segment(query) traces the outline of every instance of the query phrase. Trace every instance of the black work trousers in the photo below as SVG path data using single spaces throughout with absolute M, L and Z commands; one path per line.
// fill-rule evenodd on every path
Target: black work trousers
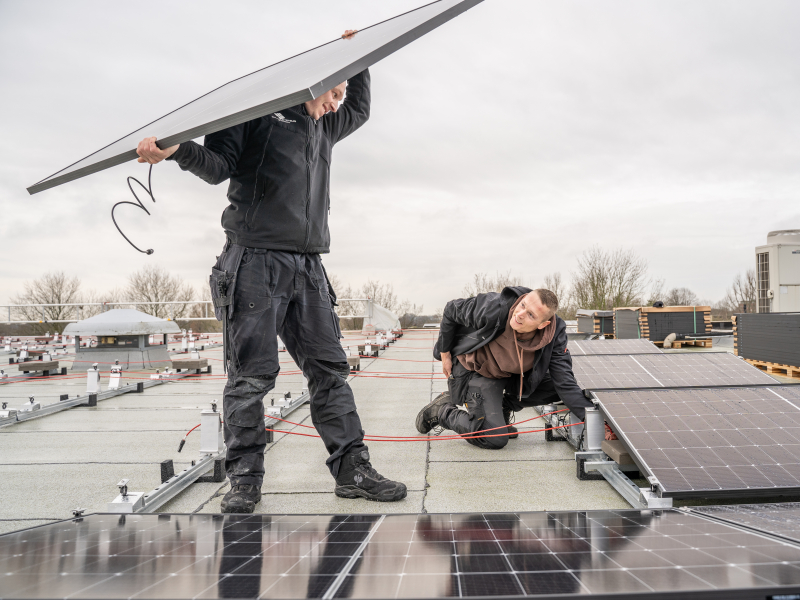
M 440 421 L 443 426 L 460 434 L 472 434 L 479 431 L 485 431 L 485 435 L 491 437 L 469 438 L 465 440 L 471 444 L 484 449 L 502 449 L 508 442 L 507 430 L 502 427 L 506 425 L 503 410 L 518 412 L 527 407 L 542 405 L 558 401 L 559 397 L 549 375 L 540 383 L 530 396 L 521 399 L 517 397 L 518 389 L 507 389 L 517 378 L 490 379 L 464 368 L 459 361 L 454 360 L 452 373 L 448 385 L 452 404 L 466 404 L 467 411 L 448 405 L 440 412 Z
M 218 319 L 225 309 L 229 314 L 228 337 L 229 341 L 228 374 L 223 403 L 224 437 L 227 448 L 226 467 L 231 484 L 262 484 L 264 473 L 264 453 L 267 441 L 264 420 L 264 396 L 274 388 L 279 369 L 277 335 L 281 337 L 288 352 L 308 380 L 312 421 L 329 454 L 326 464 L 335 478 L 342 458 L 347 452 L 359 452 L 364 449 L 362 428 L 351 389 L 346 380 L 350 372 L 345 353 L 340 343 L 341 334 L 333 303 L 334 299 L 319 255 L 247 248 L 228 242 L 213 269 L 211 279 L 212 297 L 219 297 L 218 281 L 224 280 L 233 303 L 216 309 Z

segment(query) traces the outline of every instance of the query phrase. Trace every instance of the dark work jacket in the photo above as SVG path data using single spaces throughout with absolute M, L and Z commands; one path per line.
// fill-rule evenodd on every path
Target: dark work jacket
M 454 361 L 456 356 L 474 352 L 501 335 L 505 329 L 510 309 L 519 297 L 532 291 L 524 287 L 506 287 L 501 293 L 493 292 L 481 294 L 471 298 L 451 300 L 445 307 L 439 337 L 434 348 L 434 357 L 441 361 L 441 352 L 450 352 Z M 556 315 L 556 330 L 552 341 L 537 351 L 532 369 L 524 373 L 523 398 L 530 396 L 540 383 L 549 375 L 560 398 L 573 413 L 582 421 L 585 415 L 584 408 L 594 406 L 584 395 L 573 374 L 571 357 L 567 349 L 566 323 Z M 509 388 L 519 390 L 518 381 Z
M 328 219 L 330 204 L 330 166 L 333 146 L 367 122 L 370 110 L 370 74 L 365 70 L 348 81 L 346 96 L 336 113 L 328 113 L 316 121 L 308 115 L 302 104 L 205 136 L 203 147 L 193 142 L 182 143 L 179 148 L 168 160 L 174 160 L 183 169 L 214 185 L 230 179 L 227 196 L 230 204 L 223 212 L 222 225 L 229 239 L 242 246 L 305 253 L 328 253 L 330 245 Z

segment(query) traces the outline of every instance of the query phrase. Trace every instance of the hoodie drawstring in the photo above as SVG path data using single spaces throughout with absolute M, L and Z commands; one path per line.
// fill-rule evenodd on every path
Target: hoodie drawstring
M 522 397 L 524 372 L 523 361 L 524 348 L 520 347 L 518 343 L 516 330 L 512 333 L 514 334 L 515 348 L 519 363 L 520 369 L 520 389 L 519 393 L 518 398 L 521 402 Z

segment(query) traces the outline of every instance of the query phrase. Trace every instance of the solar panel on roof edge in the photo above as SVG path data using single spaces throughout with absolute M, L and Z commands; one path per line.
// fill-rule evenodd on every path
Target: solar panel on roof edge
M 155 135 L 159 138 L 158 147 L 165 148 L 191 140 L 295 105 L 313 98 L 360 72 L 481 2 L 482 0 L 437 0 L 358 31 L 362 33 L 382 27 L 388 29 L 387 24 L 426 9 L 434 12 L 442 4 L 440 12 L 435 12 L 426 20 L 398 33 L 383 44 L 368 46 L 363 53 L 347 58 L 347 62 L 339 62 L 317 81 L 305 81 L 282 95 L 265 99 L 251 106 L 240 106 L 214 119 L 201 120 L 190 127 L 185 125 L 173 134 L 159 135 L 153 130 L 155 125 L 187 108 L 205 110 L 194 104 L 201 101 L 208 103 L 208 99 L 214 94 L 221 95 L 227 86 L 240 83 L 248 78 L 277 67 L 286 68 L 290 61 L 298 61 L 327 46 L 334 50 L 343 46 L 335 46 L 338 42 L 349 43 L 365 39 L 357 36 L 347 41 L 337 39 L 229 82 L 142 127 L 27 188 L 31 195 L 137 158 L 136 145 L 142 138 Z M 119 144 L 120 149 L 108 152 L 109 156 L 76 168 L 79 164 Z M 328 60 L 332 60 L 333 51 L 328 51 Z M 125 141 L 135 136 L 136 140 Z M 190 117 L 184 115 L 184 122 Z
M 632 396 L 651 393 L 656 395 L 696 393 L 696 389 L 675 390 L 669 389 L 656 389 L 652 390 L 632 390 L 616 391 L 600 390 L 595 393 L 606 420 L 615 432 L 625 443 L 642 473 L 654 476 L 659 480 L 657 491 L 659 496 L 667 498 L 742 498 L 786 495 L 800 498 L 800 462 L 796 465 L 776 466 L 782 472 L 782 480 L 772 474 L 772 479 L 781 485 L 760 487 L 752 486 L 744 488 L 747 484 L 735 475 L 737 470 L 744 475 L 751 467 L 747 457 L 742 456 L 742 467 L 733 466 L 724 471 L 721 467 L 705 466 L 709 472 L 716 473 L 716 477 L 732 477 L 728 487 L 721 486 L 716 489 L 692 489 L 691 483 L 678 473 L 672 479 L 670 467 L 662 466 L 663 458 L 657 458 L 657 467 L 647 456 L 661 453 L 669 459 L 669 448 L 653 447 L 643 447 L 641 441 L 648 439 L 645 430 L 635 431 L 621 427 L 612 411 L 610 402 L 603 403 L 603 397 L 609 394 Z M 770 479 L 770 470 L 776 463 L 762 463 L 758 472 L 752 471 L 751 479 L 755 477 L 762 481 L 764 477 Z M 722 388 L 726 390 L 768 390 L 762 386 L 757 388 L 737 386 L 733 388 Z M 670 483 L 685 482 L 684 489 L 668 489 Z M 785 485 L 788 480 L 793 480 L 793 485 Z M 718 388 L 711 388 L 707 391 L 718 391 Z M 744 486 L 734 483 L 741 480 Z M 651 435 L 650 439 L 655 439 L 655 435 Z M 732 446 L 729 451 L 736 451 Z M 778 389 L 783 386 L 773 386 Z M 800 407 L 795 407 L 799 413 Z M 694 477 L 690 471 L 688 475 Z
M 573 368 L 578 384 L 585 389 L 598 390 L 622 390 L 626 389 L 702 387 L 745 386 L 755 385 L 765 387 L 780 385 L 775 379 L 729 353 L 673 353 L 667 354 L 605 355 L 581 355 L 573 357 Z

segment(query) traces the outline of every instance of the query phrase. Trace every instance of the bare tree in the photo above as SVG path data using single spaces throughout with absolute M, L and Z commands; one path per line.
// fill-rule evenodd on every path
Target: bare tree
M 128 276 L 128 283 L 123 293 L 122 301 L 135 303 L 142 302 L 187 302 L 193 299 L 195 292 L 191 285 L 187 284 L 178 276 L 171 275 L 165 270 L 158 266 L 147 266 Z M 192 305 L 184 304 L 164 305 L 136 304 L 136 309 L 160 318 L 182 318 L 188 316 Z
M 383 284 L 376 280 L 368 279 L 367 283 L 363 285 L 360 292 L 363 297 L 372 299 L 375 303 L 388 310 L 395 313 L 399 307 L 399 302 L 397 297 L 393 290 L 392 284 Z
M 465 297 L 473 297 L 480 293 L 493 292 L 499 292 L 508 286 L 518 286 L 523 285 L 521 277 L 512 276 L 510 271 L 503 273 L 497 272 L 495 278 L 485 273 L 476 273 L 471 282 L 467 283 L 463 289 L 462 294 Z
M 578 267 L 572 278 L 571 299 L 576 308 L 606 310 L 619 307 L 640 305 L 650 281 L 647 276 L 647 262 L 639 257 L 631 250 L 618 249 L 605 251 L 598 246 L 594 246 L 582 254 L 578 259 Z
M 744 275 L 740 273 L 735 276 L 732 284 L 719 304 L 728 310 L 729 314 L 742 311 L 747 312 L 756 312 L 757 284 L 756 270 L 751 268 L 746 271 Z
M 652 306 L 657 301 L 662 301 L 666 293 L 665 290 L 665 281 L 662 279 L 657 279 L 652 282 L 648 296 L 644 303 L 647 306 Z
M 558 313 L 562 318 L 570 320 L 576 318 L 576 313 L 577 307 L 573 304 L 568 285 L 564 281 L 559 271 L 555 273 L 547 274 L 544 278 L 542 285 L 540 287 L 547 289 L 554 293 L 558 299 L 559 305 Z
M 417 305 L 408 300 L 399 300 L 393 289 L 392 284 L 386 284 L 370 279 L 360 288 L 354 289 L 349 285 L 342 284 L 336 275 L 329 275 L 329 281 L 334 288 L 339 299 L 339 306 L 336 312 L 343 319 L 343 326 L 361 328 L 361 322 L 359 318 L 364 314 L 364 306 L 363 302 L 346 301 L 347 298 L 370 298 L 378 305 L 398 315 L 402 328 L 409 325 L 423 309 L 423 305 Z
M 699 300 L 697 295 L 688 288 L 684 287 L 679 288 L 672 288 L 661 300 L 664 302 L 665 306 L 694 306 L 698 304 Z
M 21 307 L 14 310 L 16 318 L 29 321 L 43 321 L 43 323 L 34 325 L 33 329 L 38 333 L 43 333 L 48 330 L 62 332 L 67 323 L 52 323 L 51 321 L 75 319 L 76 307 L 62 305 L 81 302 L 80 290 L 81 282 L 77 277 L 69 277 L 62 271 L 44 274 L 41 278 L 23 283 L 24 292 L 10 298 L 12 304 L 53 304 L 57 306 L 31 307 Z

